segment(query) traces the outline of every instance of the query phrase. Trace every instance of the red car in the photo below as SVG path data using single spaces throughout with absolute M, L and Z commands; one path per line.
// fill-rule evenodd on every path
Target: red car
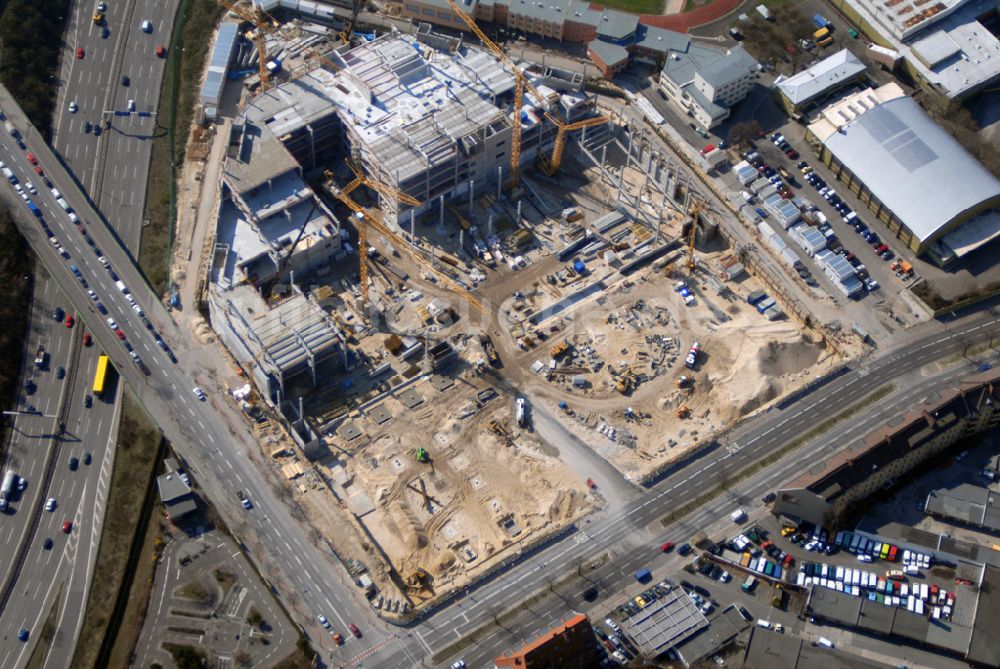
M 81 46 L 76 49 L 76 58 L 79 59 L 83 59 L 85 54 L 84 50 Z
M 62 532 L 66 534 L 70 533 L 73 525 L 71 521 L 67 520 L 63 522 L 62 528 Z
M 42 167 L 40 165 L 36 165 L 34 169 L 34 170 L 38 175 L 42 176 L 44 175 Z
M 162 45 L 157 45 L 156 50 L 156 55 L 161 58 L 165 57 L 166 53 L 166 48 Z
M 25 154 L 27 158 L 32 165 L 37 165 L 38 163 L 37 159 L 33 153 L 29 152 Z
M 75 320 L 72 315 L 68 314 L 65 319 L 65 325 L 67 328 L 71 328 L 75 325 Z
M 785 152 L 788 157 L 793 160 L 799 159 L 800 155 L 794 148 L 793 148 Z
M 126 336 L 123 331 L 119 329 L 115 329 L 114 331 L 116 335 L 119 339 L 124 341 L 126 338 Z
M 85 333 L 83 337 L 83 344 L 86 346 L 90 346 L 92 343 L 92 337 L 90 333 Z
M 359 638 L 362 636 L 361 632 L 355 624 L 351 623 L 347 625 L 349 629 L 354 636 Z
M 334 641 L 339 647 L 339 645 L 343 645 L 344 641 L 343 637 L 340 633 L 336 633 L 332 636 Z
M 784 569 L 789 569 L 792 565 L 794 561 L 794 557 L 790 554 L 787 554 L 783 561 L 782 565 Z
M 675 546 L 675 542 L 664 542 L 660 547 L 663 552 L 668 552 L 672 550 Z
M 884 243 L 875 248 L 876 252 L 880 254 L 888 250 L 890 248 L 885 244 Z

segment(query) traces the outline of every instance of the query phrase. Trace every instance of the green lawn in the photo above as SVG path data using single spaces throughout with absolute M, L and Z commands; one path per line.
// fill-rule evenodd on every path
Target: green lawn
M 617 9 L 631 13 L 642 14 L 650 14 L 657 15 L 662 14 L 665 6 L 665 0 L 602 0 L 599 4 L 611 9 Z

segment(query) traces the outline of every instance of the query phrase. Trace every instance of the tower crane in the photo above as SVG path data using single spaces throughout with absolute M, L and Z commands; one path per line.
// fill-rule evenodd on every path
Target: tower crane
M 265 43 L 265 34 L 275 32 L 277 22 L 260 7 L 255 4 L 250 8 L 246 8 L 230 0 L 217 0 L 218 3 L 226 8 L 254 27 L 254 39 L 258 55 L 259 74 L 261 83 L 261 92 L 267 91 L 270 81 L 270 75 L 267 69 L 267 55 Z
M 487 37 L 471 17 L 464 12 L 454 0 L 446 0 L 451 8 L 468 27 L 495 56 L 505 65 L 509 68 L 515 78 L 514 113 L 512 133 L 510 176 L 509 184 L 512 189 L 518 185 L 520 176 L 521 128 L 520 119 L 520 114 L 525 88 L 529 91 L 547 111 L 551 106 L 551 102 L 541 94 L 499 46 Z
M 692 217 L 691 230 L 688 239 L 688 247 L 689 255 L 687 263 L 687 269 L 689 274 L 693 272 L 696 264 L 695 257 L 695 246 L 701 203 L 696 201 L 691 208 L 690 211 Z
M 351 162 L 347 163 L 355 176 L 353 180 L 343 187 L 339 187 L 334 183 L 332 172 L 326 171 L 323 175 L 327 178 L 330 191 L 354 213 L 359 235 L 359 272 L 363 303 L 368 304 L 367 229 L 369 225 L 403 250 L 409 247 L 409 243 L 380 221 L 373 212 L 354 201 L 350 194 L 360 186 L 364 185 L 389 198 L 394 198 L 412 206 L 419 206 L 423 203 L 391 186 L 378 181 L 367 176 Z M 485 310 L 477 298 L 431 264 L 428 260 L 418 253 L 414 253 L 410 256 L 419 264 L 441 278 L 451 290 L 464 299 L 481 313 Z
M 580 129 L 605 124 L 608 120 L 605 116 L 599 116 L 585 119 L 567 124 L 546 111 L 545 116 L 558 127 L 554 148 L 551 158 L 547 159 L 542 157 L 541 161 L 543 171 L 550 176 L 553 176 L 561 164 L 568 132 Z

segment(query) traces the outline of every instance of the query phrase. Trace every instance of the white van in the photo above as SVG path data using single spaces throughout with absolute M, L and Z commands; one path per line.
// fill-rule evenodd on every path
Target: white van
M 824 637 L 819 637 L 816 643 L 818 645 L 829 649 L 833 649 L 834 645 L 832 641 Z
M 735 523 L 739 523 L 746 519 L 746 511 L 742 508 L 738 508 L 730 514 L 731 520 Z
M 128 294 L 129 293 L 128 289 L 124 283 L 120 280 L 119 280 L 115 282 L 116 287 L 124 294 Z
M 70 207 L 68 203 L 64 198 L 60 197 L 58 199 L 57 197 L 57 202 L 65 211 L 69 211 Z
M 6 167 L 3 167 L 2 170 L 3 175 L 6 179 L 12 183 L 16 183 L 17 180 L 10 168 Z
M 752 195 L 749 192 L 745 191 L 741 191 L 741 195 L 743 198 L 748 204 L 752 204 L 754 200 Z
M 757 624 L 757 626 L 766 629 L 771 629 L 772 625 L 771 625 L 770 621 L 762 619 L 758 619 Z

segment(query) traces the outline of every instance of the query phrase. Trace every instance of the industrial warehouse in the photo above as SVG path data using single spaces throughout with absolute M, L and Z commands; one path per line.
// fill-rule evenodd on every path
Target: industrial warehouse
M 807 139 L 840 181 L 860 198 L 893 235 L 916 253 L 925 255 L 939 265 L 945 266 L 988 245 L 1000 236 L 1000 181 L 966 151 L 956 140 L 937 124 L 897 85 L 891 83 L 849 95 L 826 107 L 808 127 Z

